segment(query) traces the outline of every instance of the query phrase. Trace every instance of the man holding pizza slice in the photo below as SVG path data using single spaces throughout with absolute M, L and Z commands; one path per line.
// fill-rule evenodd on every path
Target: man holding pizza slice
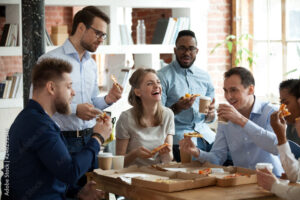
M 278 142 L 275 134 L 270 124 L 270 116 L 277 109 L 269 103 L 260 101 L 255 97 L 254 92 L 255 81 L 251 72 L 244 68 L 240 67 L 235 67 L 224 73 L 224 91 L 225 97 L 229 104 L 223 104 L 219 106 L 218 112 L 218 116 L 227 119 L 229 123 L 218 123 L 218 131 L 216 135 L 216 139 L 210 152 L 206 152 L 198 149 L 190 139 L 186 138 L 180 141 L 180 149 L 195 156 L 193 157 L 201 162 L 208 161 L 215 164 L 222 165 L 230 152 L 234 165 L 247 168 L 254 169 L 257 163 L 262 162 L 272 163 L 274 167 L 273 172 L 279 177 L 283 171 L 278 155 L 278 151 L 276 147 Z
M 198 132 L 203 134 L 203 138 L 193 138 L 193 140 L 202 150 L 209 151 L 215 138 L 215 133 L 209 128 L 208 123 L 213 122 L 215 118 L 214 95 L 214 88 L 209 74 L 194 64 L 198 52 L 196 36 L 194 32 L 189 30 L 183 30 L 178 33 L 176 41 L 176 47 L 173 49 L 177 59 L 167 66 L 158 71 L 158 75 L 161 81 L 162 89 L 162 104 L 172 109 L 175 116 L 175 131 L 173 150 L 174 157 L 176 161 L 180 162 L 179 140 L 183 139 L 184 133 L 191 132 Z M 209 107 L 209 110 L 207 114 L 199 113 L 199 95 L 210 97 L 212 101 Z

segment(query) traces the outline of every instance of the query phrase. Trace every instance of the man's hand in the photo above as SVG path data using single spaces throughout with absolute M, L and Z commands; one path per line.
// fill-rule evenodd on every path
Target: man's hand
M 172 109 L 174 113 L 175 114 L 179 113 L 183 110 L 187 110 L 188 109 L 192 106 L 195 101 L 195 100 L 197 97 L 198 96 L 194 96 L 190 98 L 186 98 L 182 97 L 174 104 L 173 103 Z
M 180 151 L 183 151 L 192 155 L 195 157 L 199 157 L 200 153 L 199 149 L 197 148 L 191 139 L 191 137 L 185 137 L 185 138 L 179 141 L 180 149 Z
M 276 181 L 277 178 L 269 171 L 267 170 L 257 170 L 257 179 L 258 185 L 269 191 L 271 190 L 272 186 Z
M 209 122 L 213 121 L 215 117 L 215 98 L 213 98 L 212 102 L 210 104 L 208 112 L 205 118 L 206 121 Z
M 220 104 L 217 113 L 218 111 L 218 116 L 219 116 L 228 120 L 232 122 L 233 123 L 240 125 L 242 127 L 244 127 L 246 124 L 248 120 L 246 117 L 245 117 L 239 112 L 231 105 L 227 104 Z
M 112 87 L 109 92 L 105 98 L 106 103 L 109 104 L 115 103 L 117 101 L 121 98 L 123 90 L 122 86 L 117 83 L 114 83 Z
M 144 159 L 150 158 L 154 155 L 151 154 L 151 151 L 146 148 L 141 146 L 142 147 L 137 147 L 139 148 L 135 149 L 135 153 L 136 157 L 138 157 Z
M 77 106 L 76 113 L 77 117 L 78 117 L 83 120 L 90 120 L 94 118 L 99 114 L 100 114 L 100 112 L 96 110 L 92 104 L 86 103 L 82 103 L 84 104 L 78 104 Z
M 111 118 L 107 115 L 103 118 L 99 118 L 96 123 L 96 124 L 93 129 L 93 132 L 98 133 L 100 133 L 104 139 L 105 140 L 107 140 L 109 137 L 112 131 L 112 127 Z
M 270 123 L 277 137 L 278 142 L 278 146 L 279 145 L 283 144 L 287 142 L 286 135 L 286 123 L 284 118 L 282 117 L 280 117 L 280 113 L 279 111 L 275 111 L 275 112 L 271 114 L 270 119 Z
M 97 189 L 95 188 L 96 186 L 96 182 L 92 181 L 89 181 L 79 192 L 77 195 L 78 199 L 83 200 L 97 200 L 105 198 L 105 192 Z

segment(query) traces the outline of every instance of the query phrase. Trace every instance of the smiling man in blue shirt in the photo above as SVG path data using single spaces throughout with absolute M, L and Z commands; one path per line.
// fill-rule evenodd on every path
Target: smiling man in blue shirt
M 63 114 L 70 114 L 70 104 L 75 93 L 72 87 L 72 81 L 70 77 L 70 73 L 72 69 L 71 65 L 65 61 L 51 58 L 43 60 L 33 68 L 32 83 L 33 81 L 33 96 L 26 107 L 22 110 L 13 123 L 9 130 L 7 144 L 8 149 L 5 156 L 3 172 L 1 183 L 2 199 L 18 200 L 23 199 L 38 200 L 65 199 L 65 192 L 68 184 L 73 184 L 85 173 L 94 166 L 97 161 L 97 155 L 104 140 L 108 138 L 112 129 L 109 117 L 102 121 L 97 122 L 93 129 L 92 137 L 88 140 L 86 145 L 75 155 L 71 156 L 65 144 L 65 139 L 56 123 L 53 121 L 52 116 L 57 112 Z M 100 198 L 96 191 L 90 191 L 95 194 Z
M 210 152 L 205 152 L 198 149 L 188 137 L 180 141 L 180 147 L 182 150 L 192 154 L 197 159 L 201 162 L 208 161 L 215 164 L 222 165 L 226 159 L 228 152 L 230 152 L 234 165 L 251 169 L 255 169 L 256 163 L 263 162 L 272 163 L 274 167 L 273 172 L 279 177 L 283 171 L 278 155 L 278 151 L 276 147 L 278 142 L 275 134 L 270 124 L 270 115 L 277 109 L 269 103 L 260 101 L 255 97 L 254 92 L 255 81 L 250 71 L 241 67 L 235 67 L 224 73 L 224 89 L 225 97 L 229 104 L 221 104 L 218 109 L 218 116 L 229 120 L 228 124 L 224 123 L 219 123 L 215 142 Z
M 162 104 L 172 109 L 175 116 L 175 130 L 173 150 L 174 157 L 176 161 L 180 162 L 179 142 L 183 137 L 184 133 L 193 132 L 200 132 L 203 136 L 203 138 L 197 142 L 202 150 L 209 151 L 210 148 L 215 138 L 215 133 L 209 128 L 207 124 L 213 121 L 215 117 L 214 98 L 214 89 L 209 74 L 205 71 L 194 65 L 197 53 L 198 53 L 197 42 L 194 32 L 189 30 L 184 30 L 179 32 L 176 41 L 176 46 L 174 50 L 177 59 L 167 66 L 158 71 L 158 75 L 161 81 L 162 89 Z M 188 98 L 182 98 L 186 93 L 193 94 L 199 94 L 202 96 L 210 97 L 213 101 L 209 107 L 209 110 L 207 114 L 203 114 L 199 113 L 199 98 L 194 97 Z M 196 138 L 193 138 L 196 144 Z

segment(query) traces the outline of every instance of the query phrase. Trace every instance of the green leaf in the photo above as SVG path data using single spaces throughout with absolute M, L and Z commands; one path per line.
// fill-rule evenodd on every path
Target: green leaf
M 224 43 L 220 43 L 216 44 L 216 45 L 210 52 L 210 54 L 213 54 L 217 48 L 223 44 Z
M 230 41 L 229 40 L 226 44 L 229 52 L 231 55 L 232 51 L 233 43 Z
M 293 69 L 289 71 L 284 74 L 286 76 L 292 73 L 297 71 L 297 68 Z

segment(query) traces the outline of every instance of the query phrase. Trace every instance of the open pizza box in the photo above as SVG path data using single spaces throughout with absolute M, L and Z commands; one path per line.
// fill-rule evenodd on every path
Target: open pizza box
M 172 171 L 164 171 L 158 170 L 150 166 L 144 167 L 131 166 L 131 167 L 118 170 L 103 170 L 99 169 L 93 170 L 101 179 L 114 182 L 121 182 L 139 187 L 143 187 L 166 192 L 182 191 L 182 190 L 198 188 L 217 184 L 216 183 L 216 178 L 198 174 L 190 174 Z
M 203 163 L 203 164 L 197 161 L 194 161 L 190 163 L 183 163 L 185 164 L 173 162 L 166 164 L 162 164 L 151 166 L 158 170 L 163 171 L 169 171 L 181 173 L 186 174 L 198 174 L 205 175 L 209 177 L 214 177 L 217 179 L 216 184 L 217 186 L 226 187 L 239 185 L 257 183 L 257 178 L 255 170 L 247 169 L 246 168 L 230 166 L 226 167 L 212 164 L 208 162 Z

